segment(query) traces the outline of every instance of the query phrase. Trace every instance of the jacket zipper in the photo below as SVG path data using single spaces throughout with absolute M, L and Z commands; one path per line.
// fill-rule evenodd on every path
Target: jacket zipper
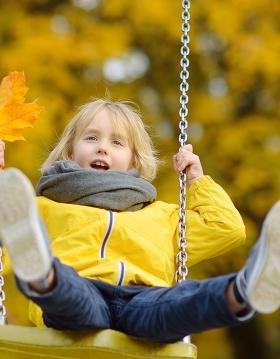
M 106 247 L 109 240 L 109 238 L 112 232 L 114 220 L 114 215 L 112 210 L 108 211 L 108 224 L 104 238 L 101 245 L 100 254 L 100 258 L 105 258 Z
M 113 211 L 109 210 L 108 213 L 108 223 L 104 238 L 101 245 L 100 252 L 100 258 L 105 258 L 106 256 L 106 248 L 113 229 L 114 221 L 114 215 Z M 119 276 L 117 281 L 117 285 L 122 285 L 124 280 L 125 274 L 125 265 L 121 260 L 119 263 Z
M 125 274 L 125 266 L 123 262 L 121 260 L 119 263 L 119 277 L 117 283 L 118 286 L 121 286 L 123 283 L 124 278 Z

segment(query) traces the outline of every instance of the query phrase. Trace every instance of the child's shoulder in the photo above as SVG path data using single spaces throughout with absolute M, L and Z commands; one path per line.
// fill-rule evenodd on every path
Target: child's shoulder
M 38 207 L 43 208 L 54 208 L 63 206 L 67 205 L 65 206 L 69 205 L 67 204 L 55 201 L 43 196 L 37 196 L 36 199 Z
M 141 211 L 163 211 L 170 212 L 177 211 L 178 209 L 178 204 L 170 203 L 163 201 L 157 200 L 143 208 Z
M 154 202 L 150 205 L 154 205 L 155 207 L 164 208 L 171 208 L 169 209 L 177 208 L 178 206 L 178 205 L 174 203 L 170 203 L 165 201 L 158 200 Z

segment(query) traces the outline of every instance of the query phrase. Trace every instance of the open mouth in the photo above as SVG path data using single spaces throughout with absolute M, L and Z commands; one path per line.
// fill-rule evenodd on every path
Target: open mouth
M 96 170 L 102 171 L 107 170 L 109 169 L 109 165 L 106 162 L 102 161 L 95 161 L 90 164 L 91 168 L 95 169 Z

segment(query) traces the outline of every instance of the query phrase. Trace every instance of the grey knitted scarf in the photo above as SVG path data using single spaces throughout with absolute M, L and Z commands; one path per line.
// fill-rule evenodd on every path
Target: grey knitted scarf
M 118 211 L 136 211 L 155 201 L 156 197 L 156 188 L 145 179 L 138 177 L 138 170 L 130 170 L 127 172 L 109 171 L 98 171 L 91 169 L 81 168 L 78 164 L 73 161 L 67 160 L 56 161 L 49 169 L 47 169 L 43 174 L 37 186 L 36 191 L 37 195 L 41 195 L 58 202 L 91 206 Z

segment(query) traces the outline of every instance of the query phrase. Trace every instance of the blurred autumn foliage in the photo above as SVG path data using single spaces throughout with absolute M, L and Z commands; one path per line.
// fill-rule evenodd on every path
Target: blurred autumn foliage
M 35 183 L 39 177 L 38 168 L 65 125 L 71 118 L 79 106 L 94 97 L 110 96 L 115 99 L 130 99 L 138 104 L 153 135 L 161 156 L 165 161 L 155 182 L 158 188 L 160 199 L 176 203 L 178 196 L 177 177 L 171 167 L 171 155 L 178 149 L 179 73 L 179 54 L 181 30 L 181 1 L 159 0 L 34 0 L 8 1 L 0 0 L 0 78 L 13 70 L 25 71 L 31 99 L 38 98 L 45 109 L 40 116 L 33 130 L 25 132 L 26 142 L 7 143 L 6 165 L 21 168 Z M 199 278 L 237 270 L 242 264 L 246 254 L 257 236 L 260 225 L 267 210 L 280 196 L 280 25 L 280 0 L 211 0 L 197 0 L 192 2 L 191 12 L 189 140 L 194 146 L 195 152 L 200 155 L 205 171 L 226 189 L 244 218 L 248 239 L 246 246 L 194 269 L 191 274 Z M 278 358 L 280 354 L 280 341 L 279 312 L 273 315 L 260 317 L 248 325 L 227 330 L 219 330 L 194 336 L 194 340 L 199 348 L 199 359 L 267 358 Z

